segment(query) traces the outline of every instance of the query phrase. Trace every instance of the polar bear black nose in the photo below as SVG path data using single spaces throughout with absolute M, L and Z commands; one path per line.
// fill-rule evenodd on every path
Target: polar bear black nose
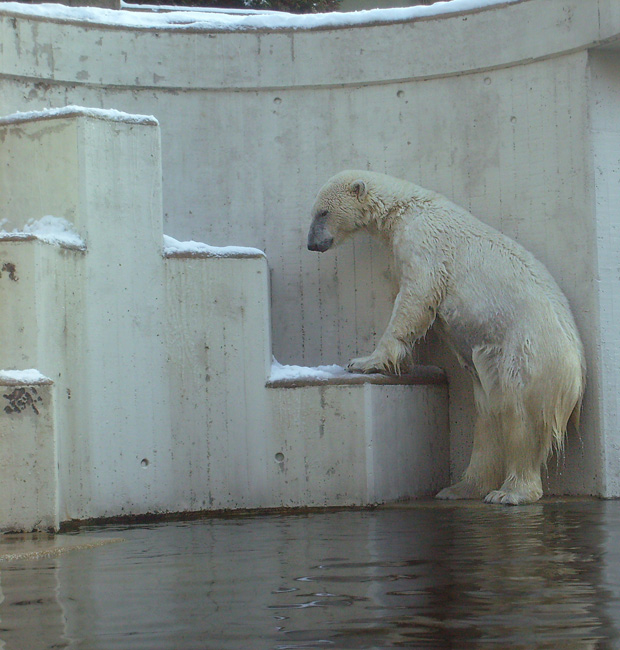
M 316 241 L 310 238 L 308 240 L 308 249 L 312 251 L 321 252 L 327 251 L 332 246 L 333 242 L 333 237 L 329 237 L 329 238 L 318 241 Z

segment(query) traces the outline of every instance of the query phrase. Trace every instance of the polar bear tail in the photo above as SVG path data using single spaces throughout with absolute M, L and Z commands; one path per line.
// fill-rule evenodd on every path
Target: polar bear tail
M 583 395 L 580 396 L 569 418 L 568 422 L 577 432 L 579 429 Z
M 576 359 L 571 354 L 557 370 L 555 385 L 551 386 L 548 392 L 542 391 L 543 403 L 542 407 L 544 436 L 547 440 L 548 452 L 554 450 L 559 453 L 563 451 L 565 435 L 569 424 L 578 430 L 585 383 L 585 367 L 582 359 Z

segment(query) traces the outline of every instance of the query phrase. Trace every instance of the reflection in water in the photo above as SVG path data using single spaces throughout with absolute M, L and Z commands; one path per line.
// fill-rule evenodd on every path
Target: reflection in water
M 141 527 L 90 529 L 88 535 L 124 536 L 122 544 L 69 553 L 58 558 L 12 562 L 1 566 L 0 638 L 8 650 L 71 648 L 83 650 L 229 650 L 328 648 L 419 648 L 580 649 L 620 647 L 620 552 L 616 540 L 620 531 L 620 502 L 583 501 L 542 503 L 516 508 L 477 505 L 423 504 L 373 511 L 212 520 Z

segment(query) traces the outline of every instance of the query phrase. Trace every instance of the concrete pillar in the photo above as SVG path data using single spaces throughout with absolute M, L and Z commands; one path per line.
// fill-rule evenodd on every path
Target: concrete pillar
M 61 519 L 85 518 L 159 510 L 170 489 L 170 423 L 168 409 L 167 353 L 164 342 L 164 272 L 162 257 L 161 181 L 159 130 L 155 119 L 71 108 L 56 114 L 41 114 L 0 122 L 4 165 L 0 181 L 3 200 L 0 217 L 19 230 L 29 220 L 51 215 L 69 220 L 86 243 L 87 252 L 68 251 L 36 240 L 5 242 L 7 261 L 19 254 L 29 265 L 17 269 L 22 275 L 19 285 L 30 298 L 17 300 L 16 320 L 7 319 L 2 328 L 11 336 L 11 345 L 2 349 L 5 365 L 18 368 L 27 363 L 55 379 L 59 396 L 58 413 Z
M 269 308 L 269 272 L 265 255 L 255 254 L 220 257 L 179 252 L 166 257 L 167 313 L 166 337 L 170 360 L 170 406 L 172 426 L 173 470 L 177 477 L 176 496 L 180 509 L 191 510 L 264 507 L 270 504 L 268 442 L 270 423 L 265 385 L 271 364 L 271 338 Z
M 591 121 L 590 132 L 592 155 L 595 210 L 597 280 L 595 286 L 595 297 L 598 304 L 598 313 L 595 321 L 596 333 L 588 389 L 600 419 L 600 436 L 599 440 L 601 493 L 607 497 L 620 497 L 620 304 L 617 298 L 620 294 L 620 278 L 618 272 L 620 248 L 620 224 L 618 220 L 618 206 L 620 202 L 620 125 L 618 118 L 620 107 L 620 63 L 617 50 L 611 51 L 590 52 L 589 63 L 591 90 L 588 107 Z

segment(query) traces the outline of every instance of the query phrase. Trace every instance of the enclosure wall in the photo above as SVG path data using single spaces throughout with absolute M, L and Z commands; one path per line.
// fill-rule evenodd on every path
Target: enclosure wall
M 612 388 L 600 365 L 610 321 L 599 319 L 600 214 L 614 199 L 595 187 L 595 160 L 606 168 L 618 162 L 599 152 L 604 140 L 593 136 L 591 64 L 603 45 L 613 58 L 620 27 L 620 6 L 610 0 L 522 0 L 458 14 L 443 14 L 416 20 L 323 29 L 233 30 L 195 27 L 125 28 L 102 12 L 98 21 L 44 19 L 0 6 L 0 114 L 74 104 L 156 115 L 161 126 L 164 230 L 175 238 L 258 247 L 266 252 L 271 271 L 273 350 L 279 362 L 300 364 L 345 363 L 353 356 L 369 353 L 388 321 L 394 289 L 387 252 L 364 235 L 323 256 L 305 250 L 310 205 L 317 190 L 334 173 L 344 168 L 372 169 L 408 179 L 443 193 L 523 244 L 547 265 L 570 300 L 586 347 L 589 375 L 580 436 L 570 437 L 564 459 L 550 465 L 550 491 L 565 493 L 619 495 L 620 481 L 605 478 L 619 461 L 618 435 L 602 408 Z M 451 473 L 459 475 L 469 455 L 473 409 L 469 381 L 432 334 L 420 345 L 421 359 L 447 368 L 450 377 Z

